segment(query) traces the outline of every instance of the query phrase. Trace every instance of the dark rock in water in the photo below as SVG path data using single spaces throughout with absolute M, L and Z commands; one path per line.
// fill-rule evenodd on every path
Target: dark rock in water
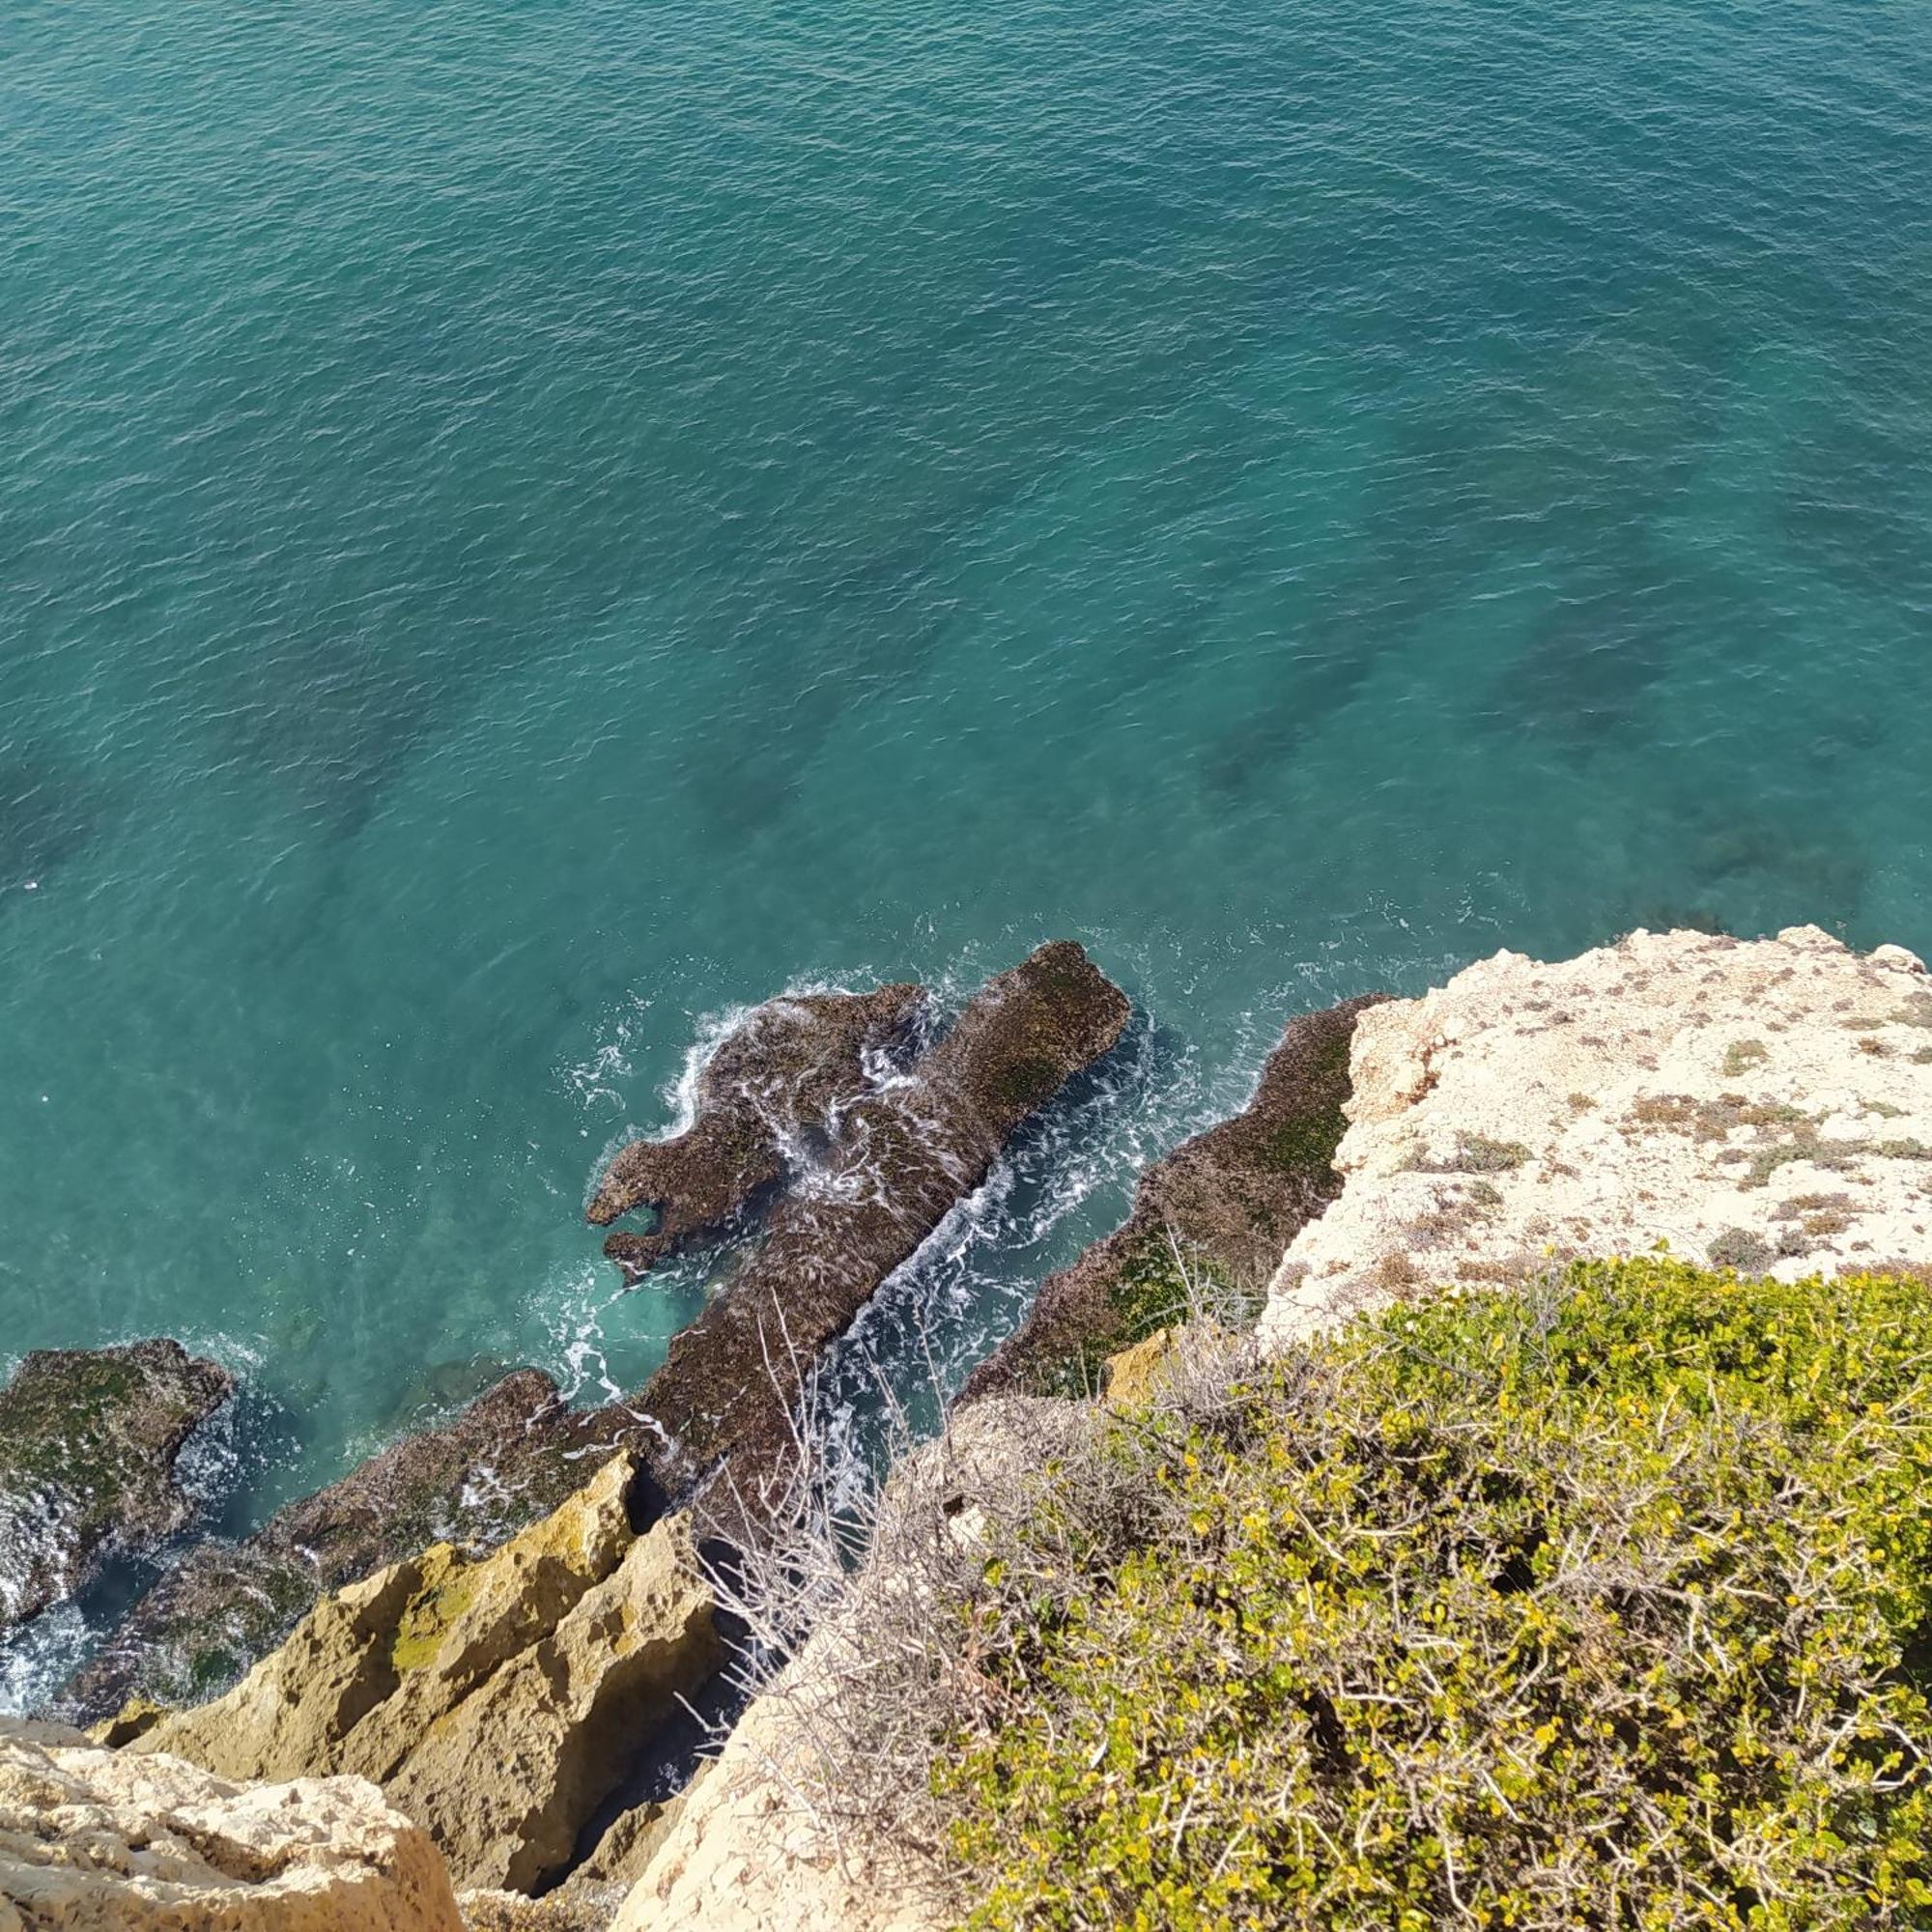
M 697 1321 L 672 1341 L 667 1361 L 635 1399 L 633 1406 L 668 1435 L 653 1462 L 668 1491 L 681 1496 L 702 1488 L 710 1524 L 728 1536 L 755 1530 L 761 1506 L 791 1459 L 791 1418 L 808 1374 L 826 1345 L 847 1329 L 888 1275 L 909 1259 L 953 1206 L 981 1184 L 1013 1130 L 1117 1042 L 1129 1015 L 1128 1002 L 1071 941 L 1047 945 L 980 990 L 947 1036 L 899 1082 L 867 1094 L 845 1110 L 820 1166 L 798 1179 L 772 1208 L 763 1243 Z
M 788 1151 L 835 1134 L 839 1111 L 866 1093 L 867 1057 L 905 1040 L 926 999 L 917 984 L 891 984 L 863 995 L 818 994 L 779 998 L 756 1009 L 712 1054 L 697 1081 L 696 1121 L 688 1131 L 669 1141 L 633 1143 L 612 1160 L 586 1212 L 591 1223 L 604 1226 L 641 1205 L 653 1207 L 660 1217 L 652 1233 L 611 1236 L 605 1249 L 633 1281 L 693 1240 L 720 1233 L 786 1173 Z
M 1128 1003 L 1072 942 L 1057 942 L 989 982 L 905 1078 L 867 1090 L 858 1057 L 912 1019 L 919 989 L 892 986 L 849 1002 L 811 1034 L 839 1047 L 793 1067 L 794 1120 L 823 1137 L 816 1161 L 794 1169 L 770 1211 L 763 1242 L 636 1396 L 588 1412 L 569 1408 L 550 1377 L 527 1368 L 502 1380 L 446 1426 L 404 1440 L 327 1489 L 291 1503 L 241 1543 L 203 1542 L 147 1594 L 99 1653 L 68 1684 L 57 1714 L 87 1722 L 113 1716 L 135 1693 L 173 1706 L 215 1695 L 283 1638 L 318 1597 L 441 1540 L 479 1553 L 561 1504 L 614 1449 L 632 1449 L 646 1472 L 640 1519 L 706 1489 L 710 1527 L 744 1533 L 756 1524 L 756 1500 L 788 1463 L 792 1416 L 810 1365 L 956 1204 L 980 1184 L 1013 1130 L 1119 1039 Z M 750 1169 L 741 1160 L 678 1181 L 687 1239 Z M 639 1163 L 655 1187 L 679 1171 Z
M 106 1644 L 69 1683 L 60 1712 L 89 1721 L 111 1715 L 135 1693 L 168 1704 L 197 1702 L 219 1691 L 281 1638 L 319 1596 L 441 1540 L 480 1552 L 556 1506 L 582 1484 L 598 1451 L 630 1425 L 621 1412 L 585 1413 L 569 1408 L 547 1374 L 526 1368 L 499 1381 L 445 1427 L 404 1439 L 330 1487 L 290 1503 L 241 1543 L 204 1540 L 143 1597 Z
M 1331 1162 L 1346 1124 L 1342 1109 L 1350 1092 L 1350 1056 L 1356 1015 L 1386 996 L 1370 994 L 1291 1021 L 1265 1065 L 1258 1091 L 1244 1112 L 1184 1143 L 1143 1174 L 1129 1220 L 1044 1284 L 1025 1323 L 968 1378 L 960 1402 L 1005 1393 L 1068 1393 L 1092 1388 L 1105 1357 L 1188 1311 L 1177 1254 L 1235 1295 L 1262 1291 L 1290 1240 L 1341 1191 Z
M 80 1590 L 108 1559 L 151 1550 L 185 1527 L 194 1504 L 174 1478 L 176 1459 L 192 1431 L 233 1394 L 233 1378 L 217 1364 L 189 1355 L 176 1341 L 156 1340 L 93 1350 L 48 1350 L 28 1354 L 0 1395 L 0 1634 Z

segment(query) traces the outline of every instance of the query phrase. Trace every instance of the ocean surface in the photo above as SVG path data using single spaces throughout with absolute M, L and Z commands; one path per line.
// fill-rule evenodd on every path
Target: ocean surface
M 786 987 L 923 976 L 954 1000 L 1046 936 L 1081 937 L 1140 1009 L 1129 1049 L 1035 1133 L 895 1289 L 953 1370 L 1122 1205 L 1137 1163 L 1238 1103 L 1288 1014 L 1373 985 L 1410 991 L 1500 946 L 1560 955 L 1639 924 L 1822 925 L 1932 949 L 1932 18 L 1909 0 L 1004 0 L 964 9 L 924 0 L 11 0 L 0 12 L 0 1372 L 23 1350 L 169 1332 L 237 1367 L 247 1388 L 222 1520 L 236 1528 L 526 1360 L 587 1398 L 639 1381 L 704 1293 L 701 1266 L 627 1298 L 580 1216 L 592 1173 L 622 1138 L 674 1122 L 679 1080 L 735 1009 Z

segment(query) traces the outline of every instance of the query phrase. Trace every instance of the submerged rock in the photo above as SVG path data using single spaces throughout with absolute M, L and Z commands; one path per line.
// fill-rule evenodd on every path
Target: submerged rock
M 220 1932 L 462 1932 L 449 1879 L 428 1835 L 360 1779 L 331 1778 L 243 1788 L 176 1759 L 119 1754 L 54 1727 L 0 1721 L 0 1926 L 46 1932 L 181 1932 L 189 1927 L 220 1928 Z
M 568 1865 L 582 1827 L 622 1780 L 645 1741 L 720 1665 L 724 1653 L 685 1520 L 666 1517 L 640 1536 L 632 1527 L 636 1465 L 619 1455 L 555 1512 L 477 1562 L 441 1544 L 325 1599 L 238 1687 L 213 1703 L 160 1719 L 127 1747 L 184 1758 L 226 1776 L 253 1779 L 356 1773 L 383 1784 L 393 1802 L 431 1832 L 459 1886 L 528 1891 Z
M 1191 1139 L 1145 1171 L 1129 1220 L 1044 1284 L 1024 1324 L 968 1378 L 961 1401 L 1006 1392 L 1086 1392 L 1095 1386 L 1105 1357 L 1189 1312 L 1179 1264 L 1183 1259 L 1217 1293 L 1259 1298 L 1288 1241 L 1341 1191 L 1332 1161 L 1346 1125 L 1350 1043 L 1358 1016 L 1384 997 L 1369 994 L 1292 1020 L 1266 1063 L 1254 1097 L 1240 1114 Z
M 196 1546 L 142 1598 L 107 1643 L 66 1687 L 61 1713 L 90 1721 L 110 1716 L 137 1693 L 169 1705 L 192 1702 L 218 1692 L 283 1636 L 318 1596 L 441 1541 L 478 1552 L 557 1506 L 614 1444 L 629 1418 L 575 1412 L 542 1372 L 525 1369 L 503 1379 L 443 1427 L 407 1438 L 325 1490 L 298 1499 L 239 1544 L 209 1540 Z
M 1678 1258 L 1794 1280 L 1816 1271 L 1922 1265 L 1932 1255 L 1932 980 L 1914 954 L 1888 946 L 1862 958 L 1815 926 L 1750 943 L 1700 932 L 1639 933 L 1569 961 L 1546 964 L 1505 952 L 1468 968 L 1424 998 L 1386 1005 L 1363 1016 L 1353 1042 L 1350 1127 L 1337 1157 L 1343 1191 L 1327 1212 L 1297 1235 L 1273 1281 L 1261 1335 L 1273 1348 L 1355 1311 L 1446 1286 L 1517 1282 L 1577 1256 L 1616 1257 L 1664 1244 Z
M 845 1331 L 889 1274 L 908 1260 L 952 1207 L 980 1185 L 1014 1129 L 1116 1043 L 1129 1015 L 1128 1002 L 1073 942 L 1052 942 L 980 989 L 950 1032 L 902 1079 L 861 1097 L 844 1110 L 820 1164 L 798 1179 L 771 1209 L 763 1242 L 699 1319 L 671 1342 L 667 1362 L 637 1396 L 634 1406 L 668 1435 L 655 1464 L 667 1490 L 682 1495 L 703 1489 L 706 1521 L 729 1535 L 753 1533 L 793 1457 L 792 1417 L 809 1373 L 826 1345 Z
M 605 1250 L 634 1280 L 694 1239 L 718 1235 L 785 1174 L 788 1164 L 836 1132 L 839 1111 L 867 1091 L 868 1059 L 904 1041 L 926 1001 L 921 986 L 890 983 L 867 994 L 812 994 L 781 997 L 758 1008 L 715 1050 L 698 1076 L 693 1126 L 669 1141 L 633 1143 L 611 1161 L 586 1211 L 591 1223 L 604 1226 L 642 1205 L 656 1208 L 659 1223 L 651 1233 L 612 1235 Z
M 48 1350 L 28 1354 L 0 1395 L 0 1634 L 83 1588 L 104 1561 L 153 1549 L 182 1529 L 193 1515 L 193 1504 L 175 1478 L 175 1463 L 189 1435 L 233 1394 L 233 1378 L 215 1363 L 189 1355 L 176 1341 L 155 1340 L 94 1350 Z

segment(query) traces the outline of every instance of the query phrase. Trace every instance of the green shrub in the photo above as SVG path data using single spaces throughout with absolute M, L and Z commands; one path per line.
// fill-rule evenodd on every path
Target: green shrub
M 978 1716 L 954 1729 L 934 1777 L 977 1897 L 974 1927 L 1280 1927 L 1301 1932 L 1423 1932 L 1440 1925 L 1663 1932 L 1665 1928 L 1932 1928 L 1932 1724 L 1924 1693 L 1932 1631 L 1932 1303 L 1919 1284 L 1873 1277 L 1791 1285 L 1738 1280 L 1661 1260 L 1581 1267 L 1540 1292 L 1439 1298 L 1361 1322 L 1256 1377 L 1210 1419 L 1137 1415 L 993 1557 L 962 1638 L 988 1689 Z

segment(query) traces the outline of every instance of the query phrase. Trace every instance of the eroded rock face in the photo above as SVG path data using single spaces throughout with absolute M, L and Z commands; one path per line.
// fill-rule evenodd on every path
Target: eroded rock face
M 667 1519 L 634 1544 L 616 1573 L 589 1591 L 548 1635 L 492 1676 L 420 1742 L 394 1776 L 389 1787 L 404 1809 L 425 1821 L 464 1882 L 526 1891 L 568 1863 L 584 1822 L 626 1771 L 642 1736 L 677 1712 L 677 1694 L 695 1691 L 722 1661 L 709 1592 L 699 1582 L 683 1519 Z
M 94 1350 L 48 1350 L 28 1354 L 0 1395 L 0 1634 L 82 1588 L 108 1557 L 150 1550 L 183 1529 L 194 1508 L 175 1478 L 175 1463 L 189 1435 L 233 1394 L 233 1379 L 218 1364 L 191 1356 L 173 1340 L 156 1340 Z
M 1784 1277 L 1932 1261 L 1932 982 L 1916 957 L 1893 946 L 1861 958 L 1821 930 L 1803 926 L 1756 943 L 1693 932 L 1642 933 L 1563 963 L 1545 964 L 1503 952 L 1423 997 L 1364 1013 L 1354 1035 L 1350 1127 L 1335 1160 L 1345 1183 L 1337 1201 L 1294 1238 L 1272 1284 L 1262 1336 L 1273 1348 L 1350 1312 L 1435 1286 L 1516 1280 L 1572 1257 L 1639 1254 L 1662 1241 L 1684 1259 Z
M 360 1779 L 331 1778 L 242 1787 L 172 1758 L 131 1756 L 90 1746 L 76 1734 L 0 1719 L 0 1926 L 17 1932 L 462 1932 L 449 1879 L 428 1835 Z
M 1015 1128 L 1119 1040 L 1129 1004 L 1073 942 L 1055 942 L 989 982 L 905 1078 L 864 1095 L 844 1111 L 820 1165 L 797 1179 L 772 1209 L 762 1244 L 695 1323 L 672 1341 L 668 1359 L 632 1405 L 665 1431 L 668 1442 L 655 1463 L 668 1491 L 686 1494 L 703 1488 L 706 1521 L 731 1537 L 757 1533 L 760 1505 L 790 1457 L 790 1417 L 807 1373 L 829 1342 L 844 1332 L 890 1273 L 909 1259 L 953 1205 L 980 1185 Z
M 1044 1283 L 1025 1322 L 967 1379 L 963 1403 L 1009 1391 L 1084 1393 L 1095 1382 L 1100 1362 L 1151 1326 L 1186 1318 L 1186 1306 L 1159 1305 L 1177 1272 L 1173 1246 L 1236 1291 L 1260 1291 L 1273 1273 L 1286 1243 L 1341 1191 L 1332 1161 L 1346 1126 L 1343 1108 L 1350 1093 L 1350 1049 L 1358 1016 L 1383 997 L 1370 994 L 1291 1020 L 1263 1072 L 1256 1094 L 1242 1113 L 1186 1142 L 1143 1173 L 1129 1221 Z
M 501 1380 L 443 1428 L 409 1437 L 321 1492 L 292 1502 L 239 1545 L 210 1540 L 196 1547 L 138 1603 L 108 1643 L 71 1683 L 61 1712 L 90 1721 L 115 1714 L 130 1696 L 148 1695 L 165 1704 L 189 1703 L 218 1691 L 279 1640 L 319 1595 L 442 1541 L 472 1552 L 491 1547 L 524 1524 L 554 1510 L 621 1440 L 629 1419 L 573 1412 L 547 1375 L 526 1369 Z
M 426 1730 L 490 1673 L 557 1623 L 588 1588 L 613 1572 L 633 1539 L 627 1504 L 633 1472 L 627 1459 L 614 1457 L 578 1495 L 480 1562 L 469 1563 L 443 1543 L 350 1586 L 318 1604 L 280 1648 L 258 1663 L 242 1683 L 213 1702 L 164 1717 L 131 1747 L 184 1756 L 226 1777 L 270 1779 L 353 1770 L 381 1781 L 392 1774 Z
M 689 1130 L 669 1141 L 634 1143 L 612 1160 L 586 1212 L 592 1224 L 604 1225 L 645 1204 L 658 1210 L 658 1226 L 650 1233 L 613 1235 L 605 1248 L 633 1280 L 696 1238 L 719 1235 L 811 1148 L 836 1133 L 839 1111 L 867 1091 L 868 1061 L 905 1043 L 925 1003 L 924 991 L 915 984 L 890 984 L 866 994 L 816 994 L 781 997 L 756 1009 L 717 1049 L 698 1075 L 695 1120 Z
M 683 1519 L 664 1519 L 640 1536 L 631 1526 L 636 1468 L 628 1456 L 613 1458 L 579 1494 L 487 1557 L 471 1563 L 443 1544 L 340 1591 L 311 1610 L 285 1643 L 216 1702 L 161 1719 L 127 1747 L 136 1754 L 168 1753 L 236 1779 L 356 1773 L 383 1783 L 392 1801 L 429 1831 L 461 1886 L 527 1890 L 569 1862 L 580 1832 L 597 1806 L 621 1783 L 642 1741 L 716 1670 L 723 1657 L 712 1606 Z

